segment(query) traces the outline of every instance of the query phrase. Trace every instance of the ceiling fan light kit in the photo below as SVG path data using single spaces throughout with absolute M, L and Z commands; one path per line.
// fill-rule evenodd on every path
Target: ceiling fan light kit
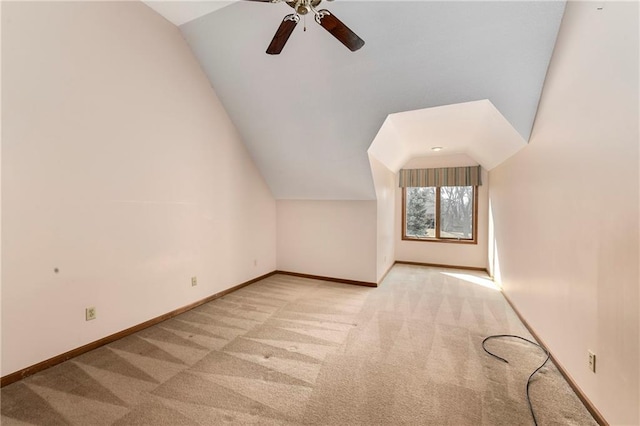
M 325 29 L 350 50 L 355 51 L 361 48 L 365 43 L 364 41 L 329 11 L 325 9 L 318 10 L 317 7 L 323 0 L 247 0 L 252 1 L 275 3 L 285 3 L 294 9 L 294 13 L 285 16 L 267 49 L 265 53 L 275 55 L 280 54 L 293 31 L 300 20 L 300 15 L 305 15 L 309 13 L 313 13 L 316 22 Z

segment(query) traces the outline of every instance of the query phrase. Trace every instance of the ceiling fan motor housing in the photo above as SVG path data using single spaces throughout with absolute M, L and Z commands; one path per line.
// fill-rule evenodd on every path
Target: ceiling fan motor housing
M 305 15 L 310 12 L 320 4 L 322 0 L 296 0 L 292 1 L 287 1 L 287 4 L 296 10 L 297 13 L 301 15 Z

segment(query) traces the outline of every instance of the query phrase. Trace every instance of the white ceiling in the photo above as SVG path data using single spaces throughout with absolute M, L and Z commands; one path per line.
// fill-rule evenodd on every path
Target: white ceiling
M 146 4 L 168 20 L 178 26 L 217 10 L 231 4 L 236 1 L 218 0 L 201 1 L 187 0 L 171 1 L 159 0 L 142 0 Z
M 527 145 L 526 141 L 500 113 L 490 101 L 482 100 L 393 114 L 389 115 L 369 148 L 368 153 L 375 157 L 392 171 L 396 172 L 412 158 L 431 156 L 449 156 L 453 154 L 465 154 L 486 170 L 490 170 Z M 439 147 L 443 149 L 436 152 L 432 151 L 432 147 Z
M 524 140 L 528 140 L 544 79 L 564 9 L 564 2 L 519 1 L 515 2 L 450 2 L 356 1 L 338 0 L 323 4 L 367 42 L 362 49 L 353 54 L 308 17 L 306 33 L 301 21 L 280 56 L 265 55 L 265 50 L 283 17 L 293 10 L 286 5 L 243 1 L 232 4 L 184 24 L 180 27 L 277 199 L 374 199 L 375 195 L 367 152 L 388 114 L 487 99 Z M 435 130 L 426 124 L 393 116 L 397 145 L 430 147 Z M 451 145 L 458 133 L 438 133 L 438 145 Z M 179 23 L 189 13 L 185 12 L 173 22 Z M 428 155 L 429 150 L 414 155 Z

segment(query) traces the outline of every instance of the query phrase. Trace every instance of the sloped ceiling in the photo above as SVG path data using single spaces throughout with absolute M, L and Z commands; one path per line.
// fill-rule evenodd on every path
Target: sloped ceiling
M 181 0 L 177 1 L 152 0 L 142 1 L 152 8 L 157 12 L 173 23 L 178 26 L 231 4 L 236 1 L 217 0 L 207 1 Z
M 265 55 L 265 50 L 283 17 L 292 10 L 288 5 L 240 1 L 181 25 L 181 29 L 277 199 L 375 199 L 367 151 L 388 115 L 400 112 L 488 99 L 525 141 L 529 138 L 547 68 L 564 10 L 564 2 L 519 1 L 515 2 L 447 2 L 355 1 L 339 0 L 323 4 L 366 41 L 365 47 L 354 53 L 350 52 L 308 16 L 306 32 L 301 21 L 280 56 Z M 399 119 L 396 128 L 398 137 L 427 138 L 429 132 L 403 131 Z M 418 145 L 414 142 L 397 140 L 398 144 Z

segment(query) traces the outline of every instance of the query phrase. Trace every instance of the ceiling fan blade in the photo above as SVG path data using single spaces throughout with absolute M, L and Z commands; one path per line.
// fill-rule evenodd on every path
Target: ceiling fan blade
M 321 9 L 318 13 L 315 18 L 317 22 L 350 50 L 355 51 L 361 48 L 365 43 L 363 40 L 330 12 L 325 9 Z
M 289 14 L 284 18 L 266 51 L 267 54 L 271 54 L 273 55 L 280 54 L 282 50 L 287 42 L 290 36 L 300 19 L 298 15 L 294 14 Z

